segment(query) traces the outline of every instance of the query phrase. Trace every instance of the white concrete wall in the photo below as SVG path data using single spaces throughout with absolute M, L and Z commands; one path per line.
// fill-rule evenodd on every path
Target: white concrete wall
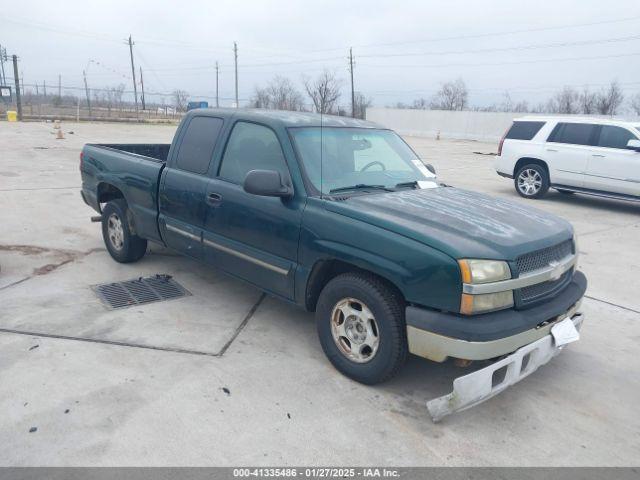
M 475 140 L 498 141 L 509 127 L 514 119 L 525 115 L 517 113 L 458 111 L 415 110 L 411 109 L 368 108 L 366 114 L 367 119 L 383 125 L 394 130 L 403 135 L 434 137 L 440 132 L 441 138 L 471 139 Z
M 434 137 L 440 132 L 441 138 L 467 139 L 475 140 L 499 141 L 511 124 L 514 118 L 533 115 L 531 114 L 495 112 L 422 110 L 383 108 L 368 108 L 366 112 L 366 118 L 392 129 L 403 135 Z

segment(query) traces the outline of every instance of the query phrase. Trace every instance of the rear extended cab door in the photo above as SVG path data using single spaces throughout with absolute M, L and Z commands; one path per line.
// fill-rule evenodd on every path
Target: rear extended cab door
M 550 173 L 550 183 L 576 187 L 584 187 L 585 176 L 588 160 L 594 145 L 597 126 L 589 123 L 581 123 L 559 122 L 549 136 L 545 145 L 545 155 Z
M 208 207 L 204 193 L 209 180 L 208 174 L 224 123 L 223 119 L 213 116 L 196 114 L 185 118 L 176 134 L 166 167 L 163 172 L 160 185 L 158 225 L 163 239 L 167 246 L 199 260 L 203 257 L 202 240 L 202 228 Z
M 627 195 L 640 196 L 640 153 L 627 148 L 628 140 L 640 140 L 640 133 L 633 132 L 633 129 L 620 126 L 608 125 L 602 125 L 598 127 L 597 139 L 588 159 L 587 171 L 585 177 L 585 187 L 590 189 Z

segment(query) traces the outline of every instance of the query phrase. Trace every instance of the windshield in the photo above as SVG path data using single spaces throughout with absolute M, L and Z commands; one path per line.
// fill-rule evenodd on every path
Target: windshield
M 365 191 L 367 186 L 373 187 L 369 190 L 389 188 L 402 188 L 398 184 L 429 181 L 435 186 L 435 177 L 410 148 L 397 134 L 389 130 L 358 128 L 332 127 L 301 127 L 290 130 L 308 178 L 317 190 L 326 194 L 351 187 Z

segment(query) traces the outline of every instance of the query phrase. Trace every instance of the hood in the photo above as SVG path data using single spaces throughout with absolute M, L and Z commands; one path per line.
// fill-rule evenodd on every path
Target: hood
M 571 237 L 574 229 L 568 222 L 556 216 L 531 207 L 456 188 L 442 187 L 441 188 L 406 190 L 395 192 L 354 196 L 342 201 L 326 202 L 326 208 L 331 211 L 386 229 L 433 247 L 456 258 L 478 258 L 512 260 L 522 254 L 557 244 Z

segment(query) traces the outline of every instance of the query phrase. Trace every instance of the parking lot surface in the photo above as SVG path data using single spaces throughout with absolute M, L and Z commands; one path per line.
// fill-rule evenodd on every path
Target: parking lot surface
M 56 139 L 51 123 L 0 123 L 0 412 L 0 466 L 251 465 L 377 465 L 610 466 L 635 464 L 640 456 L 640 417 L 636 411 L 640 392 L 640 295 L 640 204 L 551 192 L 542 201 L 528 201 L 517 196 L 511 181 L 498 177 L 492 168 L 494 144 L 408 137 L 407 141 L 437 169 L 440 179 L 447 184 L 502 197 L 563 216 L 573 223 L 579 235 L 580 265 L 590 282 L 583 308 L 586 318 L 581 340 L 522 382 L 488 402 L 433 424 L 424 405 L 427 400 L 450 392 L 452 379 L 469 372 L 450 363 L 436 364 L 413 356 L 397 378 L 371 388 L 342 377 L 326 360 L 316 337 L 313 315 L 269 297 L 223 273 L 154 245 L 139 263 L 125 265 L 114 262 L 104 248 L 99 225 L 88 220 L 95 214 L 80 198 L 79 153 L 84 143 L 171 142 L 175 126 L 63 123 L 64 139 Z M 91 289 L 95 284 L 169 273 L 193 295 L 184 298 L 113 311 L 106 309 Z

